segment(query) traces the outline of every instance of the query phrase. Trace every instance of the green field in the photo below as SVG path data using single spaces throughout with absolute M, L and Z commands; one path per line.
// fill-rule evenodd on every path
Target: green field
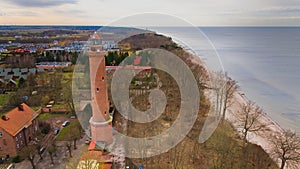
M 10 97 L 10 94 L 0 94 L 0 106 L 1 106 L 5 105 L 8 101 Z
M 69 137 L 68 139 L 68 134 L 73 131 L 74 131 L 74 128 L 78 128 L 79 122 L 77 121 L 71 121 L 69 125 L 65 127 L 62 128 L 55 140 L 58 141 L 68 141 Z
M 11 41 L 17 40 L 13 37 L 0 37 L 0 40 L 4 40 Z
M 39 121 L 45 121 L 52 118 L 57 117 L 68 117 L 68 119 L 70 115 L 66 114 L 62 114 L 48 113 L 43 113 L 39 115 L 38 118 Z

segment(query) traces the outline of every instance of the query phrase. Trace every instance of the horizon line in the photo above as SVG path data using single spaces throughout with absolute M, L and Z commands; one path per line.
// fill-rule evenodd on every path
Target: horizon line
M 72 26 L 77 27 L 82 26 L 82 27 L 86 26 L 86 27 L 90 26 L 99 27 L 133 27 L 131 28 L 138 27 L 146 27 L 144 28 L 151 27 L 193 27 L 191 26 L 179 26 L 181 25 L 175 26 L 142 26 L 144 25 L 138 26 L 134 26 L 122 25 L 118 26 L 114 25 L 113 26 L 97 25 L 93 25 L 85 24 L 87 25 L 81 24 L 83 25 L 67 24 L 0 24 L 0 27 L 9 26 L 29 26 L 39 26 L 43 27 L 50 26 Z M 201 25 L 203 26 L 196 25 L 196 27 L 300 27 L 300 25 Z

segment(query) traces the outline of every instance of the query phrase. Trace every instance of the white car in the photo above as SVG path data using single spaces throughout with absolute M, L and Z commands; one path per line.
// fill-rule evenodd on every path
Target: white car
M 70 124 L 70 121 L 64 121 L 62 124 L 63 127 L 65 127 Z

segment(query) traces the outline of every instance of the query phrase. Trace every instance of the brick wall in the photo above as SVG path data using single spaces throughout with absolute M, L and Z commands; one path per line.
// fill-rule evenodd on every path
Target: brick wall
M 13 157 L 17 155 L 16 145 L 16 141 L 15 141 L 14 137 L 13 137 L 5 131 L 4 130 L 0 128 L 0 136 L 2 133 L 2 137 L 0 137 L 0 157 L 6 157 L 6 155 L 10 155 L 8 156 Z
M 3 133 L 1 138 L 0 136 L 0 157 L 6 157 L 6 155 L 9 155 L 11 157 L 17 156 L 17 155 L 26 145 L 26 144 L 30 143 L 30 141 L 34 140 L 38 132 L 38 122 L 35 118 L 35 120 L 33 120 L 31 125 L 26 128 L 25 128 L 19 132 L 16 136 L 12 136 L 6 132 L 6 131 L 1 128 L 0 129 L 0 133 Z

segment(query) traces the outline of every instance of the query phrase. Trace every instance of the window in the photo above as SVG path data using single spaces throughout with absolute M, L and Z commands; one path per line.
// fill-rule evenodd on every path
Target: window
M 19 133 L 19 137 L 22 138 L 22 133 Z
M 20 147 L 18 143 L 17 145 L 17 149 L 21 148 Z
M 96 91 L 99 92 L 99 88 L 97 88 Z
M 21 141 L 20 144 L 23 145 L 23 141 Z
M 3 144 L 6 145 L 7 145 L 6 139 L 3 139 Z
M 16 135 L 15 139 L 17 143 L 18 140 L 18 137 Z
M 0 138 L 2 138 L 2 132 L 0 132 Z

